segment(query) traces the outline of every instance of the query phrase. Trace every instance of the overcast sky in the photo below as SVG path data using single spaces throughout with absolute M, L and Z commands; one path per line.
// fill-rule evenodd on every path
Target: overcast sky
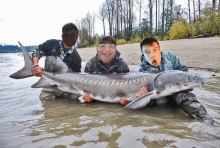
M 62 30 L 62 26 L 69 22 L 75 23 L 76 19 L 80 19 L 85 17 L 87 12 L 93 13 L 93 12 L 97 13 L 99 6 L 106 0 L 58 0 L 0 0 L 0 44 L 3 43 L 17 45 L 19 40 L 24 46 L 31 45 L 36 45 L 40 44 L 49 39 L 61 39 Z M 96 32 L 100 34 L 103 32 L 102 23 L 97 17 L 95 27 L 98 28 L 102 27 L 100 31 L 96 29 Z
M 0 44 L 3 43 L 7 44 L 18 45 L 19 40 L 24 46 L 33 45 L 37 45 L 42 43 L 49 39 L 61 39 L 62 30 L 62 26 L 67 23 L 72 21 L 74 24 L 77 19 L 80 20 L 86 16 L 86 13 L 90 12 L 90 14 L 97 13 L 100 6 L 106 0 L 0 0 Z M 100 19 L 96 18 L 95 27 L 95 32 L 102 36 L 103 32 L 102 22 L 100 20 Z M 188 0 L 175 0 L 176 4 L 182 4 L 182 7 L 187 7 Z M 145 0 L 145 3 L 148 3 L 148 0 Z M 146 13 L 145 15 L 141 15 L 146 18 Z M 107 21 L 106 23 L 108 28 Z

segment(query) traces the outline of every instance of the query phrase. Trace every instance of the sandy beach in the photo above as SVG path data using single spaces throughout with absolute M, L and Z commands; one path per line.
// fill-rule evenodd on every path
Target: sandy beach
M 173 40 L 165 41 L 159 41 L 161 51 L 169 51 L 177 55 L 186 66 L 191 67 L 209 68 L 212 69 L 220 69 L 220 37 L 212 37 L 208 38 L 186 39 Z M 124 59 L 127 63 L 129 65 L 140 65 L 140 55 L 141 57 L 140 43 L 135 43 L 133 44 L 117 45 L 117 50 L 121 53 L 120 57 Z M 81 56 L 82 60 L 87 61 L 91 58 L 96 54 L 96 47 L 92 47 L 94 48 L 78 48 L 77 50 Z

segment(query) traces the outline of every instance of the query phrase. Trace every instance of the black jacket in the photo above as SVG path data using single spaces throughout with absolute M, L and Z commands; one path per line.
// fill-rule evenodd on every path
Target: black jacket
M 38 46 L 32 54 L 32 58 L 34 56 L 38 56 L 39 58 L 43 56 L 50 56 L 61 57 L 61 53 L 64 52 L 64 55 L 66 54 L 63 59 L 63 60 L 69 67 L 71 71 L 77 72 L 81 72 L 81 58 L 78 53 L 76 49 L 73 47 L 69 49 L 64 48 L 62 40 L 58 40 L 52 39 L 50 40 L 48 40 L 42 44 L 38 45 Z M 70 51 L 71 49 L 71 53 Z

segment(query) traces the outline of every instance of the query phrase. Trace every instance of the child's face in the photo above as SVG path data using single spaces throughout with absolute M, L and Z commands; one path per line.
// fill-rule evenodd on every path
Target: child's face
M 142 50 L 147 61 L 153 66 L 158 66 L 160 64 L 161 60 L 161 54 L 159 45 L 155 42 L 151 42 L 153 43 L 145 45 L 142 46 Z
M 111 62 L 114 58 L 116 54 L 116 45 L 114 44 L 99 44 L 98 47 L 98 51 L 97 49 L 98 54 L 98 58 L 102 61 L 104 65 L 110 65 Z
M 73 29 L 69 31 L 63 31 L 62 38 L 65 45 L 70 48 L 75 45 L 76 42 L 78 37 L 78 32 L 75 30 Z

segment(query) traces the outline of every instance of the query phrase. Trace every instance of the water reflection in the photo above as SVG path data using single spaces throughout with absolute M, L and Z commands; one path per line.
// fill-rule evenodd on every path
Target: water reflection
M 137 110 L 125 110 L 121 105 L 99 102 L 98 101 L 91 103 L 83 104 L 76 100 L 72 100 L 65 98 L 59 98 L 52 100 L 39 100 L 40 89 L 33 89 L 29 87 L 38 79 L 31 78 L 20 80 L 9 79 L 8 75 L 23 67 L 20 55 L 4 55 L 0 54 L 1 68 L 0 69 L 3 87 L 0 88 L 0 94 L 1 98 L 0 103 L 0 128 L 0 147 L 49 147 L 47 148 L 56 147 L 132 147 L 218 147 L 220 143 L 220 126 L 210 126 L 203 123 L 198 119 L 190 119 L 183 111 L 178 108 L 165 106 L 158 106 L 151 108 L 144 108 Z M 212 76 L 213 72 L 190 70 L 190 72 L 197 73 L 206 77 L 211 81 L 208 84 L 200 88 L 195 88 L 193 92 L 197 98 L 205 107 L 212 118 L 220 125 L 220 76 L 218 72 L 215 77 Z M 137 71 L 139 66 L 129 66 L 133 71 Z M 11 66 L 7 61 L 11 60 L 15 59 Z
M 173 146 L 182 147 L 190 142 L 191 147 L 201 145 L 201 142 L 208 146 L 215 146 L 219 141 L 220 136 L 219 133 L 219 127 L 210 127 L 200 122 L 200 120 L 190 118 L 178 108 L 169 108 L 165 106 L 160 106 L 152 108 L 146 108 L 138 110 L 125 110 L 118 104 L 110 104 L 99 102 L 95 102 L 87 104 L 82 104 L 75 100 L 71 100 L 63 98 L 59 98 L 55 100 L 43 101 L 42 104 L 44 110 L 37 114 L 44 114 L 44 118 L 40 120 L 38 124 L 33 125 L 31 128 L 36 129 L 29 135 L 34 137 L 33 143 L 37 143 L 38 146 L 42 146 L 46 144 L 48 140 L 53 144 L 52 146 L 58 145 L 62 143 L 66 145 L 88 147 L 143 147 L 158 147 Z M 214 139 L 217 142 L 213 142 Z

